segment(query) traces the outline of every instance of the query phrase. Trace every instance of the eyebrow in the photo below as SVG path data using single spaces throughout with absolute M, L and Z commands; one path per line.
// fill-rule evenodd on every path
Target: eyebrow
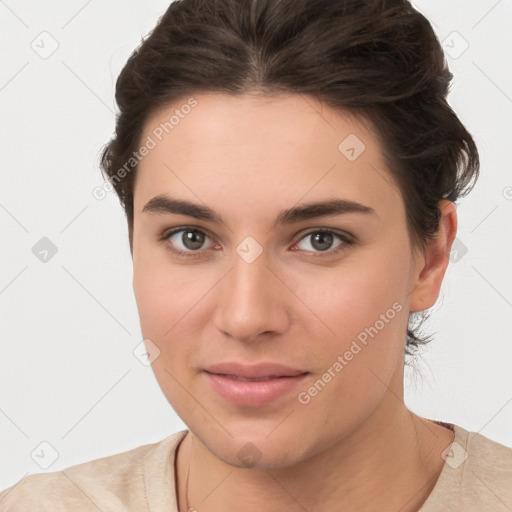
M 273 226 L 286 225 L 325 216 L 331 216 L 354 213 L 372 214 L 377 215 L 374 209 L 355 201 L 336 198 L 317 202 L 312 202 L 293 207 L 289 209 L 282 210 L 275 219 Z M 193 203 L 186 200 L 178 199 L 165 195 L 158 195 L 149 200 L 144 207 L 142 212 L 173 214 L 189 216 L 194 218 L 219 224 L 221 223 L 225 224 L 221 216 L 213 210 L 206 206 Z

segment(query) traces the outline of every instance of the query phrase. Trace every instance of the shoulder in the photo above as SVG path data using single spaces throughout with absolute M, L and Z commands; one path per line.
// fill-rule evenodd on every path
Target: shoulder
M 464 448 L 467 453 L 466 467 L 463 472 L 466 490 L 469 496 L 477 500 L 481 498 L 486 499 L 493 499 L 501 504 L 504 510 L 512 510 L 512 448 L 494 441 L 478 433 L 464 431 L 461 440 L 466 442 Z
M 148 509 L 146 490 L 146 473 L 173 455 L 175 447 L 184 435 L 183 431 L 171 435 L 159 442 L 140 446 L 130 450 L 79 464 L 55 472 L 32 474 L 23 478 L 15 484 L 0 493 L 0 512 L 15 512 L 72 510 L 78 512 L 105 510 L 118 512 L 132 510 L 144 511 Z
M 512 508 L 512 448 L 506 446 L 490 439 L 476 432 L 468 431 L 458 425 L 454 425 L 455 436 L 454 440 L 443 453 L 445 464 L 432 492 L 420 512 L 451 511 L 480 512 L 484 510 L 491 510 L 495 512 L 510 512 Z

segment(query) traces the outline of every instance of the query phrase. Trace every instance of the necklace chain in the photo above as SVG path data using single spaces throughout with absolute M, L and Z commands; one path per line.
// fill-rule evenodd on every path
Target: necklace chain
M 187 473 L 185 489 L 185 496 L 186 512 L 189 512 L 190 510 L 188 498 L 188 492 L 189 480 L 191 461 L 192 457 L 192 453 L 190 455 L 190 457 L 189 464 Z M 191 448 L 191 453 L 192 451 L 192 449 Z

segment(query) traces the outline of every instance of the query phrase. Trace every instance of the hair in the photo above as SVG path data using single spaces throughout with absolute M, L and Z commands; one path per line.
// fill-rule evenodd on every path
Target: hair
M 157 24 L 130 56 L 117 79 L 115 97 L 118 108 L 114 137 L 102 148 L 100 167 L 114 189 L 126 214 L 132 248 L 134 188 L 137 166 L 132 157 L 139 146 L 145 122 L 152 114 L 196 93 L 216 92 L 238 95 L 256 92 L 268 96 L 283 93 L 311 95 L 333 108 L 369 120 L 377 135 L 388 171 L 398 186 L 405 204 L 407 228 L 412 248 L 422 251 L 438 232 L 440 217 L 439 202 L 444 199 L 454 202 L 472 189 L 479 175 L 479 155 L 473 140 L 446 100 L 452 75 L 448 68 L 441 45 L 427 19 L 406 0 L 175 0 L 159 19 Z M 422 337 L 418 330 L 425 318 L 413 329 L 416 312 L 409 315 L 405 353 L 413 356 L 416 349 L 430 341 L 430 336 Z M 122 173 L 127 162 L 134 168 Z

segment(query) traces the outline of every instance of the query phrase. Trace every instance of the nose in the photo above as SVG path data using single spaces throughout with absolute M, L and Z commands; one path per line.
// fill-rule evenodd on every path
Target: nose
M 219 284 L 219 290 L 216 296 L 216 307 L 214 317 L 214 323 L 217 329 L 232 338 L 245 343 L 282 334 L 288 328 L 289 316 L 287 301 L 291 294 L 284 283 L 285 279 L 269 266 L 266 258 L 262 254 L 254 261 L 249 263 L 235 253 L 232 267 Z

